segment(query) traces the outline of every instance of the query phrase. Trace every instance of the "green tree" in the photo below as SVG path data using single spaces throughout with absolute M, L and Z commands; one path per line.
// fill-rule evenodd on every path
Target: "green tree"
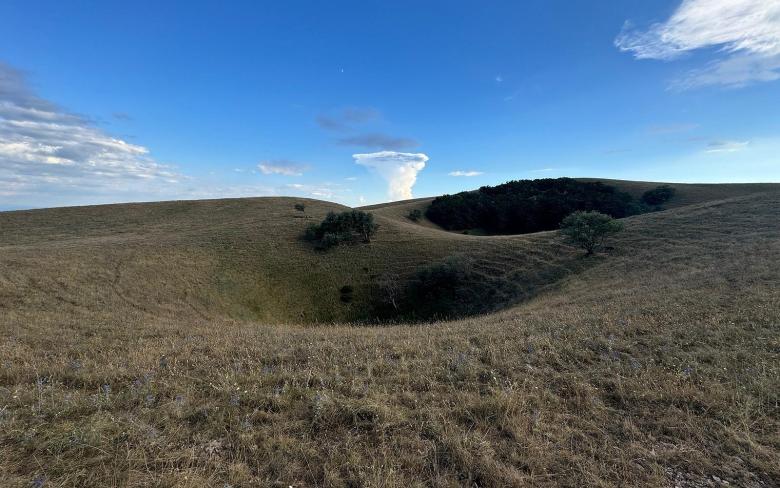
M 619 232 L 623 229 L 623 224 L 608 215 L 599 212 L 591 211 L 576 211 L 564 218 L 561 224 L 561 231 L 571 243 L 580 247 L 586 251 L 587 255 L 591 255 L 602 246 L 606 238 Z
M 647 191 L 641 196 L 641 202 L 653 206 L 657 206 L 666 202 L 674 196 L 676 192 L 674 188 L 668 185 L 662 185 Z
M 353 243 L 360 240 L 365 243 L 369 243 L 372 235 L 377 231 L 378 226 L 375 222 L 373 214 L 357 210 L 352 210 L 339 213 L 329 212 L 323 221 L 319 224 L 313 224 L 307 229 L 304 237 L 308 240 L 316 243 L 319 248 L 326 249 L 342 243 Z

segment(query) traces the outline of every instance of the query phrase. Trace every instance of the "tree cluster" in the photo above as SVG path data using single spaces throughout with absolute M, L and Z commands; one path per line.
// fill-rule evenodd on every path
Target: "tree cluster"
M 464 256 L 452 256 L 442 261 L 430 264 L 419 269 L 413 275 L 403 278 L 396 274 L 381 275 L 375 284 L 378 297 L 377 315 L 391 317 L 403 317 L 414 320 L 423 319 L 439 319 L 462 316 L 485 312 L 493 309 L 500 298 L 513 295 L 516 291 L 516 284 L 501 277 L 491 277 L 477 272 L 472 261 Z
M 557 229 L 567 215 L 577 211 L 598 211 L 616 218 L 621 218 L 645 211 L 644 206 L 633 199 L 631 195 L 599 182 L 583 182 L 568 178 L 519 180 L 495 186 L 485 186 L 476 191 L 441 196 L 433 200 L 426 213 L 430 220 L 448 230 L 481 229 L 490 234 L 518 234 Z
M 676 191 L 674 188 L 668 185 L 662 185 L 647 191 L 641 196 L 641 202 L 650 206 L 658 206 L 668 201 L 675 195 Z
M 360 242 L 369 243 L 371 238 L 375 233 L 378 227 L 374 220 L 373 214 L 358 210 L 351 210 L 339 213 L 329 212 L 324 220 L 319 224 L 313 224 L 308 227 L 304 237 L 308 240 L 315 243 L 318 248 L 325 249 L 344 243 L 355 243 Z

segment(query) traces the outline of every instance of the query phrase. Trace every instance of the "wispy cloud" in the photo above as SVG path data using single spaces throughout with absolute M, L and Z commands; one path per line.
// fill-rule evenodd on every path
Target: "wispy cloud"
M 671 134 L 688 132 L 693 130 L 699 127 L 699 124 L 693 123 L 671 123 L 673 124 L 659 125 L 654 125 L 647 128 L 647 132 L 650 134 L 660 135 L 661 134 Z
M 353 157 L 356 163 L 373 169 L 388 182 L 388 193 L 391 199 L 399 200 L 412 198 L 412 189 L 416 181 L 418 173 L 424 169 L 426 163 L 429 159 L 427 155 L 422 153 L 405 153 L 390 151 L 383 151 L 367 154 L 354 154 Z
M 257 165 L 259 170 L 266 175 L 272 175 L 272 174 L 288 176 L 301 176 L 309 168 L 305 165 L 302 165 L 293 161 L 285 160 L 272 160 L 268 161 L 264 161 Z
M 711 141 L 707 146 L 706 152 L 711 153 L 734 152 L 739 151 L 747 147 L 750 141 Z
M 381 118 L 381 114 L 377 109 L 370 107 L 347 107 L 333 114 L 320 114 L 315 119 L 316 123 L 323 129 L 331 131 L 343 131 L 350 130 L 352 126 L 364 124 Z
M 327 182 L 322 183 L 300 184 L 296 183 L 292 184 L 288 184 L 284 186 L 288 194 L 291 189 L 295 193 L 321 199 L 337 199 L 343 201 L 348 193 L 352 193 L 351 189 L 340 184 Z
M 449 176 L 460 177 L 471 177 L 478 176 L 484 174 L 483 172 L 470 170 L 468 171 L 457 170 L 449 173 L 448 174 Z
M 133 121 L 132 117 L 128 114 L 124 112 L 114 112 L 112 115 L 114 119 L 124 121 Z
M 399 137 L 395 137 L 380 133 L 370 133 L 341 138 L 338 141 L 339 145 L 364 147 L 366 148 L 384 150 L 401 150 L 413 148 L 419 146 L 419 142 L 411 138 Z
M 130 143 L 108 134 L 81 116 L 75 115 L 40 97 L 31 90 L 24 75 L 8 65 L 0 63 L 0 186 L 4 197 L 35 199 L 37 195 L 47 195 L 55 192 L 89 194 L 119 193 L 134 190 L 146 192 L 181 181 L 183 177 L 168 166 L 161 164 L 151 157 L 147 147 Z
M 628 21 L 615 41 L 615 45 L 622 51 L 631 53 L 638 59 L 672 60 L 692 51 L 714 47 L 719 48 L 718 57 L 705 66 L 687 73 L 673 82 L 671 88 L 681 90 L 710 85 L 740 87 L 753 83 L 780 80 L 780 2 L 773 0 L 684 0 L 667 21 L 653 25 L 647 30 L 638 30 Z

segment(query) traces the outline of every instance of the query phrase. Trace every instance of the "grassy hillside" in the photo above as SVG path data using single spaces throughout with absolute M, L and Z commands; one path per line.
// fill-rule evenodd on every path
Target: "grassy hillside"
M 716 476 L 735 486 L 760 487 L 780 484 L 780 228 L 778 187 L 701 187 L 679 187 L 677 208 L 629 218 L 610 252 L 588 259 L 561 243 L 556 231 L 524 236 L 477 237 L 448 233 L 404 219 L 402 207 L 421 203 L 410 202 L 374 209 L 382 229 L 371 245 L 316 254 L 297 238 L 304 227 L 338 206 L 309 200 L 304 214 L 292 209 L 297 199 L 250 199 L 107 206 L 0 213 L 0 486 L 282 486 L 708 486 Z M 506 276 L 521 283 L 519 305 L 493 314 L 434 324 L 373 327 L 290 325 L 358 317 L 371 276 L 390 270 L 408 274 L 420 264 L 456 253 L 472 255 L 481 274 Z M 344 284 L 356 285 L 356 303 L 343 305 L 337 291 Z
M 438 262 L 451 255 L 468 255 L 475 260 L 477 270 L 484 275 L 509 274 L 520 286 L 511 296 L 499 297 L 496 305 L 515 302 L 581 265 L 577 252 L 562 245 L 555 236 L 541 235 L 478 242 L 377 212 L 380 229 L 371 244 L 336 248 L 320 253 L 300 238 L 308 224 L 321 220 L 328 211 L 344 209 L 336 204 L 307 200 L 304 213 L 293 209 L 297 199 L 281 198 L 246 199 L 101 206 L 0 213 L 0 263 L 0 306 L 10 313 L 38 317 L 42 313 L 79 316 L 128 314 L 155 317 L 161 316 L 250 319 L 268 322 L 323 322 L 363 320 L 371 316 L 373 285 L 378 276 L 391 272 L 407 277 L 424 264 Z M 354 287 L 354 300 L 347 304 L 339 299 L 342 286 Z

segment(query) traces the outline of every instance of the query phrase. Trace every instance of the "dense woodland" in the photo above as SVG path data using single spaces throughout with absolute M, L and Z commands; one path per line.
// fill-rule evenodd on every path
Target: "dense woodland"
M 557 229 L 564 218 L 575 211 L 598 211 L 616 218 L 621 218 L 653 209 L 642 201 L 637 201 L 629 194 L 613 187 L 599 182 L 583 182 L 569 178 L 552 179 L 524 180 L 511 181 L 497 186 L 485 186 L 476 191 L 445 195 L 434 199 L 425 214 L 430 220 L 448 230 L 480 229 L 490 234 L 519 234 Z

